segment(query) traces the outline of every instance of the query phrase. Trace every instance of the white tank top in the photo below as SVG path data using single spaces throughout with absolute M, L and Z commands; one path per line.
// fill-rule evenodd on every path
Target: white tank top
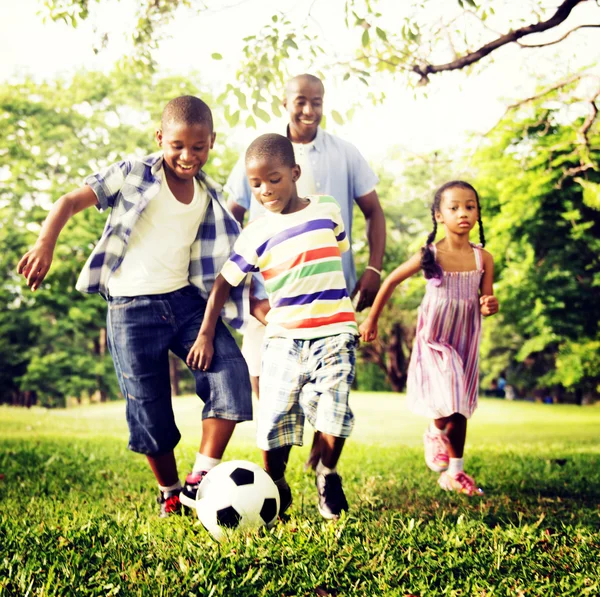
M 169 292 L 185 287 L 188 283 L 191 244 L 195 240 L 208 203 L 208 193 L 195 179 L 193 201 L 187 205 L 178 201 L 170 190 L 163 168 L 160 191 L 149 203 L 141 214 L 132 231 L 124 258 L 119 268 L 111 276 L 108 283 L 109 294 L 113 296 L 136 296 Z

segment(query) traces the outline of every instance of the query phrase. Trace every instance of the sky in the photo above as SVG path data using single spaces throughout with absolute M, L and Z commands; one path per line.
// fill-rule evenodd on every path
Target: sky
M 474 75 L 458 72 L 434 75 L 426 89 L 410 90 L 401 79 L 381 81 L 375 88 L 386 93 L 384 104 L 374 106 L 364 98 L 364 86 L 360 83 L 326 80 L 325 111 L 335 109 L 342 113 L 357 102 L 359 107 L 351 121 L 340 126 L 329 119 L 328 130 L 354 143 L 371 162 L 382 160 L 393 146 L 418 155 L 439 149 L 449 150 L 465 146 L 471 134 L 487 132 L 504 113 L 507 105 L 535 93 L 539 75 L 555 80 L 577 68 L 598 61 L 600 52 L 598 28 L 578 31 L 560 44 L 539 50 L 522 50 L 515 46 L 502 48 Z M 135 21 L 135 3 L 131 0 L 103 0 L 95 15 L 98 30 L 111 32 L 108 47 L 97 54 L 92 49 L 98 35 L 89 21 L 75 29 L 63 23 L 45 22 L 39 12 L 44 9 L 41 0 L 10 1 L 0 2 L 0 19 L 3 31 L 0 37 L 0 81 L 9 81 L 26 73 L 42 80 L 67 75 L 80 68 L 107 70 L 130 49 L 124 37 Z M 198 16 L 183 10 L 165 30 L 167 36 L 156 55 L 162 73 L 184 73 L 198 69 L 216 96 L 232 81 L 240 60 L 243 37 L 255 33 L 277 12 L 284 12 L 292 18 L 305 19 L 308 0 L 208 0 L 212 9 Z M 341 53 L 351 50 L 359 33 L 346 31 L 342 24 L 341 1 L 318 0 L 312 2 L 311 22 L 319 33 L 319 41 L 329 50 Z M 600 22 L 600 10 L 595 2 L 587 2 L 575 9 L 565 25 L 531 39 L 530 44 L 555 39 L 581 22 Z M 286 122 L 274 121 L 255 130 L 238 127 L 230 139 L 244 146 L 260 133 L 280 129 Z M 400 2 L 381 0 L 391 23 L 400 21 Z M 524 0 L 506 0 L 505 5 L 519 6 Z M 224 60 L 214 61 L 210 56 L 215 52 L 222 54 Z M 438 7 L 448 7 L 439 0 Z

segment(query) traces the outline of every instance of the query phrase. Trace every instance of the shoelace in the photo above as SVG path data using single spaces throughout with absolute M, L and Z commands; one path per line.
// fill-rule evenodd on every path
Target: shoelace
M 475 485 L 474 480 L 464 472 L 459 472 L 454 476 L 454 480 L 460 484 L 462 488 L 470 492 L 476 492 L 477 488 Z
M 174 512 L 179 508 L 180 501 L 178 495 L 173 495 L 168 497 L 167 497 L 165 501 L 165 512 L 169 513 Z

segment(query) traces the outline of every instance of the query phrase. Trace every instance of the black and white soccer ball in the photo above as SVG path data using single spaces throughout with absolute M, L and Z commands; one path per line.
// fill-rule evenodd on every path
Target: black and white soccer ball
M 248 461 L 236 460 L 222 463 L 209 471 L 200 484 L 197 495 L 196 508 L 198 518 L 209 533 L 217 540 L 222 540 L 226 534 L 225 529 L 238 529 L 247 530 L 263 526 L 270 527 L 276 522 L 280 506 L 279 493 L 277 487 L 269 475 L 258 465 Z

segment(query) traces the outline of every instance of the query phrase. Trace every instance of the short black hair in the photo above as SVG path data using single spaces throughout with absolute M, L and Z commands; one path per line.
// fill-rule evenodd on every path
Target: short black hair
M 320 85 L 323 96 L 325 91 L 324 85 L 321 79 L 313 75 L 308 73 L 304 73 L 293 77 L 287 82 L 285 92 L 286 96 L 290 93 L 292 85 L 299 82 L 304 81 L 308 82 L 310 84 L 316 84 Z
M 277 134 L 264 134 L 255 139 L 250 145 L 246 152 L 245 159 L 246 163 L 251 160 L 264 158 L 271 159 L 278 159 L 281 164 L 293 168 L 296 164 L 294 150 L 291 142 L 287 137 Z
M 188 125 L 205 124 L 213 132 L 213 121 L 211 109 L 204 101 L 195 96 L 185 95 L 176 98 L 168 102 L 163 111 L 160 125 L 164 128 L 166 124 L 174 122 Z

